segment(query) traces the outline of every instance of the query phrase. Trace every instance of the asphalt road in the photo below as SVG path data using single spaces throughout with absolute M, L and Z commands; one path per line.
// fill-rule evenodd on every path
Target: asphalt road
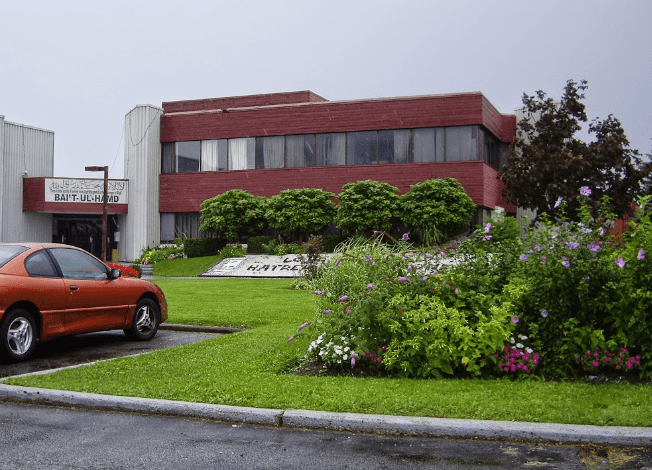
M 274 428 L 191 419 L 37 406 L 24 404 L 0 403 L 0 469 L 35 468 L 62 469 L 218 469 L 387 469 L 486 469 L 507 468 L 514 469 L 538 467 L 556 469 L 609 468 L 631 469 L 652 467 L 652 455 L 639 449 L 616 449 L 592 446 L 564 446 L 539 443 L 379 436 L 364 434 Z M 616 457 L 621 465 L 614 466 Z
M 70 366 L 111 358 L 137 354 L 184 344 L 192 343 L 213 337 L 217 334 L 194 332 L 181 332 L 160 329 L 152 340 L 143 342 L 128 340 L 121 330 L 86 334 L 59 338 L 46 342 L 37 344 L 34 355 L 27 361 L 16 363 L 10 363 L 0 355 L 0 377 L 12 376 Z

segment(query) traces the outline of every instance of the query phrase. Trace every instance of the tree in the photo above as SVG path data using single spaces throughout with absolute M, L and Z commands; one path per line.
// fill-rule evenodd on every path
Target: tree
M 588 120 L 583 101 L 587 83 L 584 79 L 579 84 L 570 79 L 565 86 L 561 101 L 555 101 L 540 90 L 533 96 L 523 95 L 523 103 L 529 118 L 519 122 L 516 140 L 511 147 L 507 162 L 499 176 L 505 184 L 503 195 L 515 205 L 535 210 L 538 215 L 545 213 L 552 217 L 560 198 L 564 199 L 571 214 L 579 207 L 579 188 L 585 186 L 591 189 L 592 195 L 589 203 L 595 208 L 601 198 L 606 195 L 611 199 L 612 209 L 619 215 L 631 213 L 631 204 L 641 192 L 646 169 L 637 150 L 631 149 L 627 138 L 618 119 L 611 115 L 604 120 L 595 119 L 589 124 L 588 133 L 595 138 L 588 144 L 577 138 L 576 134 Z
M 398 220 L 399 204 L 398 188 L 387 183 L 371 180 L 365 180 L 356 182 L 347 183 L 343 186 L 343 190 L 338 196 L 339 202 L 335 222 L 337 227 L 346 234 L 354 234 L 358 233 L 370 235 L 374 231 L 389 231 Z
M 267 206 L 266 217 L 270 227 L 278 231 L 281 235 L 286 236 L 293 234 L 298 240 L 302 240 L 305 234 L 320 232 L 332 224 L 335 215 L 334 194 L 321 189 L 309 188 L 283 190 L 270 198 Z
M 267 200 L 263 197 L 256 197 L 246 191 L 238 189 L 232 189 L 200 203 L 200 230 L 219 236 L 234 239 L 241 239 L 246 235 L 252 235 L 259 234 L 266 227 L 265 212 Z
M 403 222 L 424 236 L 434 232 L 441 234 L 444 238 L 448 238 L 458 230 L 469 224 L 476 210 L 476 206 L 458 181 L 454 178 L 439 178 L 422 182 L 411 186 L 409 191 L 400 197 L 400 202 Z

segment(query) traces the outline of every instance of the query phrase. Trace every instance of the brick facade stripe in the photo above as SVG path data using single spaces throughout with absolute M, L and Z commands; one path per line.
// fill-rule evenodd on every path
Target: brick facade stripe
M 477 161 L 459 162 L 395 164 L 299 168 L 265 169 L 231 171 L 160 174 L 160 213 L 199 212 L 201 202 L 231 189 L 243 189 L 257 196 L 270 197 L 287 188 L 320 188 L 338 194 L 346 183 L 370 179 L 386 182 L 397 187 L 400 195 L 407 192 L 411 185 L 430 179 L 449 177 L 456 178 L 465 189 L 476 205 L 489 208 L 497 206 L 503 207 L 509 212 L 515 212 L 516 208 L 501 197 L 502 183 L 496 178 L 498 172 L 483 162 Z

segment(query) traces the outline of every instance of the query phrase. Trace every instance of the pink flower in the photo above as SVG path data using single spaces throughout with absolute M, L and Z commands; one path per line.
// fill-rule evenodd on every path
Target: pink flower
M 367 289 L 369 290 L 373 290 L 374 288 L 373 284 L 369 283 L 371 284 L 368 284 Z
M 581 195 L 586 197 L 590 196 L 592 192 L 590 188 L 588 186 L 584 186 L 580 188 L 580 193 Z
M 492 225 L 491 223 L 487 223 L 484 229 L 484 233 L 489 233 L 491 229 Z

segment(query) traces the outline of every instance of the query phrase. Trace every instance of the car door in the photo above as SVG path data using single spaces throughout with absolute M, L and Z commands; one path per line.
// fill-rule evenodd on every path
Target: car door
M 28 274 L 27 278 L 22 281 L 19 290 L 20 300 L 28 300 L 36 306 L 41 314 L 42 322 L 41 336 L 42 341 L 64 333 L 66 299 L 65 284 L 50 257 L 45 250 L 39 250 L 27 257 L 24 262 L 24 267 Z
M 120 288 L 120 279 L 110 281 L 106 266 L 94 257 L 83 251 L 72 248 L 50 248 L 49 251 L 57 263 L 62 273 L 65 290 L 67 294 L 65 320 L 65 329 L 67 334 L 105 330 L 124 327 L 128 308 L 128 301 L 125 297 L 124 289 Z

